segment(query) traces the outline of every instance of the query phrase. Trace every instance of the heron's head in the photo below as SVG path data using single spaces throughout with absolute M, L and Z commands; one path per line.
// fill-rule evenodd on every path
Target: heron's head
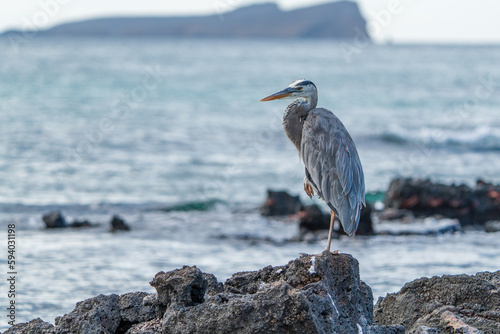
M 309 102 L 317 99 L 317 90 L 315 85 L 311 81 L 304 79 L 299 79 L 291 84 L 285 89 L 264 98 L 259 101 L 269 101 L 279 99 L 303 99 Z

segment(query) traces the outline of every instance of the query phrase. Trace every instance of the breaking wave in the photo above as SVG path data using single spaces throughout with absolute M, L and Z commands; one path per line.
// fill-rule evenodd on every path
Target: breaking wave
M 406 129 L 399 127 L 391 127 L 379 135 L 380 139 L 385 142 L 405 145 L 408 144 L 413 144 L 440 147 L 449 147 L 493 151 L 500 150 L 500 128 L 495 128 L 491 126 L 483 126 L 469 129 L 426 128 L 420 129 Z

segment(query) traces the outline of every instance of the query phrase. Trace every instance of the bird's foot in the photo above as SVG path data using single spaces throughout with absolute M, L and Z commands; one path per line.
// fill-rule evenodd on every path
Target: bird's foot
M 311 198 L 312 198 L 314 194 L 314 190 L 310 184 L 306 182 L 304 184 L 304 189 L 307 195 Z

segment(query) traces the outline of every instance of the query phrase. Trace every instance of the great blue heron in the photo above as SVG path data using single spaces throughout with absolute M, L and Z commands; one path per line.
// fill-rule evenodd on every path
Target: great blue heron
M 338 217 L 346 233 L 353 237 L 359 224 L 361 207 L 365 205 L 365 190 L 363 170 L 354 142 L 341 121 L 329 110 L 322 108 L 316 108 L 318 97 L 316 86 L 309 80 L 302 79 L 294 82 L 285 89 L 262 99 L 261 101 L 268 101 L 278 99 L 296 99 L 286 107 L 283 117 L 283 126 L 286 134 L 296 147 L 305 166 L 304 189 L 310 198 L 315 193 L 327 203 L 331 210 L 331 216 L 329 234 L 326 251 L 330 252 L 331 239 L 335 217 Z

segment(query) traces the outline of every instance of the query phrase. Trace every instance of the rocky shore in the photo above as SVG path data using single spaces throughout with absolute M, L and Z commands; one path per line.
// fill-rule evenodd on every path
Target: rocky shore
M 493 273 L 482 272 L 472 276 L 466 275 L 460 275 L 425 278 L 418 279 L 404 285 L 398 293 L 389 294 L 384 298 L 379 298 L 374 310 L 374 319 L 379 325 L 398 324 L 405 327 L 407 333 L 423 334 L 440 333 L 472 333 L 477 334 L 481 333 L 490 334 L 500 333 L 500 270 Z
M 486 272 L 471 276 L 464 275 L 422 278 L 405 285 L 400 292 L 380 298 L 374 308 L 371 288 L 360 279 L 358 261 L 349 254 L 324 253 L 316 256 L 305 254 L 283 266 L 268 266 L 257 271 L 236 273 L 224 283 L 218 282 L 214 275 L 203 272 L 196 267 L 185 267 L 168 272 L 159 272 L 150 283 L 157 290 L 156 294 L 137 292 L 120 295 L 100 295 L 78 303 L 73 311 L 55 319 L 55 325 L 36 319 L 12 327 L 3 334 L 81 334 L 225 333 L 281 333 L 398 334 L 407 333 L 500 333 L 500 271 L 493 273 Z
M 275 267 L 267 266 L 257 271 L 236 273 L 224 282 L 218 282 L 214 274 L 204 273 L 196 267 L 185 267 L 167 272 L 159 272 L 150 283 L 157 293 L 133 292 L 120 295 L 102 295 L 79 302 L 72 312 L 56 318 L 54 324 L 37 319 L 11 327 L 4 334 L 24 333 L 45 334 L 100 333 L 111 334 L 194 333 L 299 333 L 386 334 L 475 333 L 500 334 L 500 272 L 481 272 L 471 276 L 463 275 L 421 278 L 406 284 L 400 291 L 379 299 L 374 307 L 372 289 L 361 280 L 357 260 L 348 254 L 324 253 L 316 256 L 304 254 L 285 265 Z M 392 225 L 389 231 L 401 235 L 426 232 L 421 226 L 427 224 L 431 233 L 444 233 L 483 228 L 490 232 L 499 231 L 500 203 L 500 187 L 479 181 L 475 188 L 432 183 L 427 180 L 397 179 L 391 183 L 381 207 L 376 205 L 368 206 L 362 213 L 358 235 L 384 235 L 383 225 L 402 223 L 403 228 L 400 232 Z M 262 216 L 292 216 L 299 220 L 300 234 L 294 241 L 316 240 L 326 236 L 330 214 L 322 212 L 318 206 L 304 206 L 298 197 L 282 192 L 268 191 L 268 198 L 261 209 Z M 95 227 L 99 224 L 86 221 L 67 222 L 61 212 L 52 212 L 43 217 L 46 228 Z M 109 223 L 111 232 L 130 229 L 123 219 L 114 215 Z M 421 225 L 418 232 L 411 232 L 409 225 Z M 341 233 L 337 225 L 337 234 Z
M 273 267 L 269 266 L 257 271 L 236 273 L 224 283 L 218 282 L 214 275 L 205 273 L 195 267 L 185 267 L 172 271 L 158 273 L 150 283 L 156 289 L 157 295 L 138 292 L 121 295 L 101 295 L 78 303 L 72 312 L 56 319 L 54 325 L 35 319 L 28 323 L 17 324 L 3 334 L 23 333 L 27 334 L 40 333 L 48 334 L 79 333 L 89 334 L 106 333 L 126 334 L 167 333 L 355 333 L 390 334 L 405 333 L 402 326 L 379 326 L 373 322 L 373 296 L 370 287 L 360 280 L 358 262 L 351 255 L 324 253 L 317 256 L 303 255 L 283 266 Z

